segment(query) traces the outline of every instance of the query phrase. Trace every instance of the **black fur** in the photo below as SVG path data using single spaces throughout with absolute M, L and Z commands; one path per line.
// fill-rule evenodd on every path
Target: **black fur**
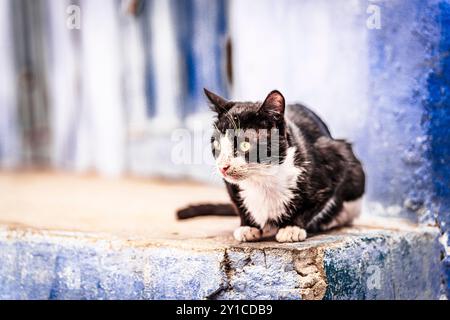
M 365 176 L 361 163 L 354 155 L 350 144 L 343 140 L 333 139 L 325 123 L 312 111 L 302 104 L 296 104 L 285 106 L 284 97 L 277 91 L 271 92 L 263 103 L 247 102 L 230 102 L 206 90 L 204 90 L 217 116 L 215 127 L 222 133 L 238 124 L 241 129 L 269 129 L 276 127 L 279 131 L 281 136 L 279 145 L 280 161 L 284 161 L 287 149 L 292 146 L 296 146 L 295 166 L 302 168 L 304 172 L 298 180 L 294 199 L 285 208 L 287 214 L 280 220 L 267 222 L 278 227 L 284 227 L 290 225 L 297 225 L 309 231 L 319 231 L 323 225 L 328 224 L 342 208 L 344 201 L 351 201 L 359 198 L 363 195 L 365 187 Z M 241 226 L 261 227 L 254 223 L 251 214 L 245 206 L 241 198 L 239 186 L 225 181 L 226 187 L 237 214 L 241 217 Z M 190 207 L 189 217 L 207 214 L 204 209 L 195 214 L 195 207 Z M 324 215 L 323 210 L 328 201 L 333 198 L 335 200 Z M 214 214 L 214 209 L 210 213 Z
M 230 204 L 201 204 L 197 205 L 191 205 L 181 209 L 177 210 L 177 218 L 181 220 L 190 218 L 198 216 L 208 215 L 227 216 L 233 216 L 237 215 L 235 208 Z

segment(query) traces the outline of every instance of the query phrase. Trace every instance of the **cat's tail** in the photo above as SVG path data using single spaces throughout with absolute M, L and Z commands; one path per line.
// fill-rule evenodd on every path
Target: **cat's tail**
M 232 204 L 199 204 L 197 205 L 190 205 L 184 208 L 177 210 L 176 214 L 177 218 L 181 220 L 183 219 L 187 219 L 200 216 L 237 216 L 235 209 Z

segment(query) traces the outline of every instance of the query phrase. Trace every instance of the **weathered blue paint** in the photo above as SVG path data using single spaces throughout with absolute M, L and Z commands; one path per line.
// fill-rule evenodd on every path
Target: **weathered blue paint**
M 42 239 L 44 241 L 34 241 L 6 243 L 1 241 L 0 246 L 2 260 L 0 264 L 0 299 L 180 299 L 184 298 L 201 299 L 219 287 L 223 277 L 220 265 L 221 257 L 220 253 L 160 248 L 152 248 L 145 250 L 129 247 L 112 250 L 102 244 L 60 240 L 60 244 Z
M 289 300 L 301 299 L 301 293 L 299 289 L 299 276 L 294 267 L 292 256 L 289 251 L 281 250 L 249 250 L 235 248 L 227 250 L 226 258 L 227 263 L 226 281 L 221 290 L 216 293 L 212 298 L 217 299 L 291 299 Z
M 175 0 L 173 4 L 176 20 L 176 27 L 178 40 L 182 62 L 182 82 L 184 86 L 182 96 L 182 103 L 180 106 L 180 112 L 183 116 L 200 110 L 200 108 L 206 108 L 203 95 L 203 88 L 206 87 L 221 94 L 226 95 L 227 88 L 224 65 L 225 61 L 225 45 L 227 26 L 227 6 L 224 0 L 213 1 L 203 0 Z
M 146 113 L 148 117 L 152 117 L 155 115 L 156 111 L 155 105 L 156 101 L 155 96 L 155 82 L 153 69 L 153 61 L 152 38 L 151 17 L 153 13 L 152 4 L 153 0 L 148 0 L 140 2 L 139 15 L 135 18 L 139 20 L 139 26 L 141 30 L 142 42 L 145 60 L 145 87 L 146 109 Z
M 438 221 L 443 233 L 450 234 L 450 121 L 450 1 L 441 1 L 439 4 L 439 14 L 434 17 L 434 23 L 440 26 L 440 40 L 439 45 L 433 48 L 433 70 L 428 79 L 428 87 L 429 95 L 425 104 L 425 108 L 427 115 L 428 134 L 430 138 L 430 147 L 428 151 L 428 157 L 431 164 L 433 179 L 433 191 L 434 217 Z M 445 280 L 447 281 L 446 288 L 447 297 L 450 298 L 449 280 L 450 274 L 449 256 L 446 256 L 444 263 Z M 449 246 L 450 242 L 445 245 Z
M 433 49 L 439 42 L 439 26 L 434 20 L 439 14 L 437 1 L 421 1 L 417 0 L 407 1 L 395 0 L 397 1 L 379 1 L 381 16 L 381 29 L 368 30 L 368 38 L 370 71 L 369 114 L 367 123 L 368 141 L 364 155 L 368 176 L 368 197 L 386 206 L 396 205 L 401 207 L 401 214 L 415 220 L 427 219 L 430 214 L 432 187 L 431 165 L 427 157 L 430 140 L 427 130 L 425 105 L 429 96 L 427 85 L 427 80 L 433 69 Z
M 450 295 L 449 296 L 450 288 L 450 256 L 446 256 L 443 263 L 444 265 L 445 274 L 444 275 L 444 280 L 445 288 L 447 295 L 447 299 Z
M 435 24 L 440 25 L 440 44 L 433 49 L 433 69 L 428 79 L 429 97 L 424 105 L 427 113 L 427 127 L 430 138 L 430 146 L 428 155 L 432 166 L 433 177 L 434 195 L 433 200 L 437 202 L 439 206 L 439 211 L 438 215 L 442 222 L 449 222 L 450 196 L 450 171 L 447 169 L 450 164 L 450 56 L 450 3 L 446 1 L 439 4 L 440 14 L 435 17 Z M 445 212 L 446 215 L 440 214 Z
M 440 290 L 438 233 L 436 228 L 421 228 L 401 230 L 374 230 L 358 231 L 315 237 L 304 243 L 282 245 L 271 242 L 242 245 L 222 238 L 213 244 L 201 247 L 198 242 L 181 241 L 162 244 L 157 242 L 141 244 L 117 239 L 96 238 L 82 233 L 67 234 L 21 230 L 10 230 L 2 228 L 0 232 L 0 299 L 322 299 L 347 299 L 438 298 Z
M 369 176 L 369 198 L 386 206 L 396 205 L 401 207 L 401 214 L 417 221 L 429 223 L 439 223 L 443 233 L 448 233 L 450 224 L 450 139 L 450 6 L 449 0 L 421 1 L 417 0 L 407 1 L 380 1 L 375 4 L 381 6 L 382 28 L 378 30 L 369 30 L 368 35 L 371 85 L 370 100 L 371 105 L 368 126 L 370 143 L 366 147 L 364 155 Z M 444 272 L 448 275 L 450 271 L 444 264 Z M 447 288 L 448 298 L 450 293 Z
M 429 286 L 429 283 L 440 283 L 440 264 L 439 255 L 440 248 L 437 238 L 430 235 L 407 235 L 401 237 L 382 235 L 350 242 L 342 247 L 327 249 L 325 255 L 325 271 L 329 280 L 325 299 L 432 299 L 438 297 L 440 293 L 440 285 Z M 423 268 L 423 262 L 427 260 L 427 267 Z M 396 281 L 402 277 L 403 281 Z

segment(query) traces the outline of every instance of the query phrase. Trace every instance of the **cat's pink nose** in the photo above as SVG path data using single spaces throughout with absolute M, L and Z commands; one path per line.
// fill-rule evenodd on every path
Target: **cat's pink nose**
M 227 170 L 231 167 L 228 165 L 226 166 L 222 166 L 224 167 L 220 168 L 221 173 L 224 175 L 226 175 Z

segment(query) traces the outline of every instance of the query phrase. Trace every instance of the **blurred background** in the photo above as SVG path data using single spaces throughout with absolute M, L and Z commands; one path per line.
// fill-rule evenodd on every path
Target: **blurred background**
M 366 35 L 367 3 L 363 1 L 316 1 L 136 0 L 62 1 L 48 0 L 0 0 L 1 84 L 0 160 L 3 168 L 34 167 L 81 171 L 92 170 L 101 174 L 114 176 L 126 173 L 175 177 L 185 176 L 205 181 L 213 178 L 201 165 L 180 166 L 170 163 L 171 134 L 175 128 L 205 129 L 210 127 L 212 118 L 203 95 L 203 86 L 230 99 L 261 100 L 274 88 L 281 90 L 289 102 L 302 101 L 318 112 L 328 123 L 336 136 L 357 140 L 363 127 L 367 110 L 367 68 Z
M 196 180 L 211 183 L 221 183 L 204 163 L 173 163 L 171 153 L 176 142 L 172 136 L 176 128 L 185 128 L 192 132 L 211 129 L 212 115 L 201 92 L 204 87 L 230 99 L 261 100 L 273 89 L 281 90 L 288 102 L 303 102 L 317 112 L 329 126 L 334 136 L 351 141 L 367 172 L 367 198 L 371 207 L 369 212 L 434 222 L 440 213 L 437 199 L 448 198 L 448 135 L 448 94 L 448 1 L 302 0 L 69 0 L 0 0 L 0 167 L 3 171 L 31 169 L 56 170 L 70 172 L 93 172 L 101 176 L 116 177 L 126 175 Z

